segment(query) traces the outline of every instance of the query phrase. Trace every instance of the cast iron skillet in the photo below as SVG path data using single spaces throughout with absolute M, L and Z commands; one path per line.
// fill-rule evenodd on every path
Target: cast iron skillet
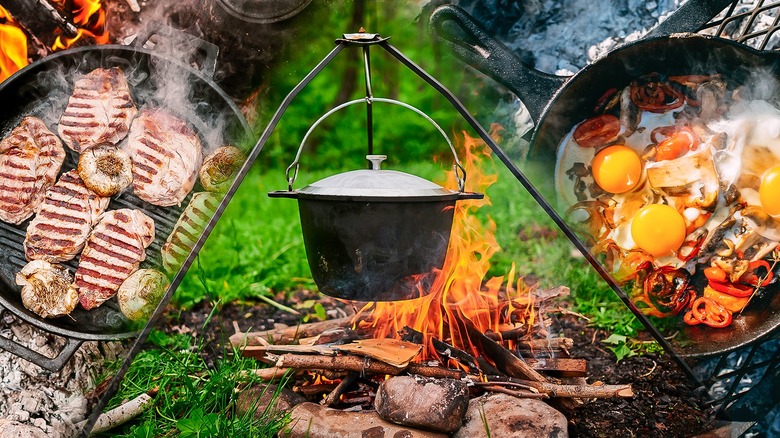
M 551 205 L 556 205 L 554 182 L 556 151 L 560 140 L 574 125 L 594 115 L 593 110 L 598 99 L 608 89 L 626 87 L 634 78 L 650 72 L 672 75 L 720 73 L 731 84 L 744 84 L 755 71 L 780 77 L 780 55 L 772 52 L 758 51 L 729 40 L 692 34 L 674 34 L 651 37 L 619 47 L 570 77 L 552 76 L 527 66 L 508 48 L 494 39 L 463 10 L 447 4 L 435 10 L 430 19 L 432 32 L 453 50 L 457 56 L 475 68 L 499 81 L 520 97 L 534 119 L 535 123 L 528 159 L 523 165 L 534 186 Z M 703 356 L 724 353 L 753 342 L 767 335 L 780 325 L 780 291 L 768 293 L 767 297 L 759 302 L 754 302 L 727 328 L 718 330 L 681 324 L 681 333 L 671 342 L 677 353 L 683 356 Z M 594 266 L 609 283 L 625 303 L 637 311 L 626 295 L 605 270 L 589 257 Z M 582 251 L 587 247 L 581 242 L 574 242 Z M 691 25 L 690 21 L 682 20 L 683 25 Z M 709 3 L 715 12 L 721 10 Z M 694 30 L 705 23 L 705 18 Z M 648 325 L 647 318 L 640 318 Z
M 240 110 L 212 79 L 218 49 L 209 43 L 189 37 L 200 45 L 199 50 L 206 54 L 199 70 L 140 46 L 151 34 L 161 29 L 152 29 L 139 38 L 136 46 L 106 45 L 75 48 L 56 53 L 27 66 L 0 84 L 0 138 L 4 137 L 27 115 L 42 117 L 52 131 L 56 134 L 56 125 L 72 90 L 74 72 L 87 73 L 98 67 L 120 67 L 130 79 L 130 87 L 137 107 L 162 103 L 152 93 L 159 87 L 163 71 L 167 72 L 164 77 L 174 77 L 179 84 L 191 84 L 190 93 L 186 98 L 192 106 L 173 111 L 193 125 L 200 135 L 208 127 L 219 126 L 224 134 L 223 143 L 237 144 L 251 132 Z M 23 320 L 50 333 L 66 337 L 69 342 L 57 357 L 50 358 L 29 350 L 6 338 L 0 336 L 0 347 L 50 370 L 60 369 L 84 340 L 114 340 L 135 336 L 139 328 L 131 325 L 122 315 L 115 300 L 110 300 L 98 308 L 87 311 L 78 306 L 70 316 L 53 319 L 44 319 L 26 309 L 21 302 L 20 289 L 13 279 L 25 264 L 23 245 L 28 220 L 17 226 L 0 222 L 0 311 L 4 308 Z M 185 199 L 180 207 L 158 207 L 140 200 L 129 190 L 113 198 L 108 209 L 129 208 L 141 209 L 155 221 L 155 240 L 147 250 L 147 259 L 141 264 L 141 268 L 159 266 L 161 248 L 189 200 Z M 61 172 L 74 168 L 78 159 L 76 153 L 65 147 L 67 156 Z M 221 144 L 210 144 L 209 139 L 201 138 L 204 148 L 214 148 Z M 75 273 L 78 258 L 65 264 Z M 70 88 L 63 89 L 63 77 Z

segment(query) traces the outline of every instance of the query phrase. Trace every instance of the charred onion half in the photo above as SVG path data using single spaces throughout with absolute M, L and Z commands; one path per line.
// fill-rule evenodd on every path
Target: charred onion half
M 21 295 L 23 305 L 29 310 L 44 318 L 54 318 L 70 314 L 79 302 L 77 290 L 73 281 L 73 277 L 65 266 L 43 260 L 34 260 L 26 264 L 16 276 L 16 284 L 22 286 Z
M 131 158 L 127 153 L 112 145 L 99 145 L 82 151 L 78 164 L 78 174 L 88 188 L 100 196 L 109 197 L 115 195 L 132 183 L 133 179 Z
M 124 281 L 117 292 L 117 297 L 120 309 L 125 316 L 132 321 L 145 321 L 149 318 L 159 303 L 168 285 L 168 279 L 166 275 L 159 271 L 152 269 L 142 269 L 135 272 Z
M 199 171 L 200 180 L 205 190 L 212 192 L 225 192 L 232 182 L 238 170 L 245 160 L 245 156 L 241 150 L 233 146 L 223 146 L 218 148 L 206 157 Z

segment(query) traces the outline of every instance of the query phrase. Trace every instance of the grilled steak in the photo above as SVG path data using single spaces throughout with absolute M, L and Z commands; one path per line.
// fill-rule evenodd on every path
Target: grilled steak
M 192 249 L 198 238 L 202 233 L 208 221 L 214 213 L 220 200 L 217 195 L 206 192 L 199 192 L 194 195 L 177 222 L 161 249 L 163 268 L 170 273 L 176 271 Z
M 198 137 L 183 121 L 160 109 L 143 109 L 138 115 L 131 127 L 127 142 L 123 147 L 131 156 L 133 163 L 133 181 L 134 193 L 140 198 L 154 205 L 163 206 L 179 205 L 194 186 L 202 159 L 202 148 Z
M 54 262 L 71 260 L 81 251 L 94 224 L 108 206 L 111 198 L 99 196 L 87 188 L 75 169 L 61 175 L 57 183 L 48 189 L 35 217 L 28 226 L 24 243 L 25 255 L 28 260 L 43 259 Z
M 45 190 L 54 182 L 65 158 L 65 152 L 59 139 L 48 129 L 43 121 L 34 117 L 25 117 L 20 124 L 5 138 L 0 143 L 0 220 L 13 224 L 19 224 L 31 216 L 43 199 Z
M 58 126 L 58 132 L 67 146 L 77 152 L 89 147 L 104 143 L 116 144 L 126 136 L 132 121 L 137 112 L 131 96 L 128 83 L 121 69 L 115 67 L 108 69 L 97 68 L 75 83 L 73 93 L 69 99 L 68 104 Z
M 75 283 L 79 293 L 79 302 L 87 311 L 98 306 L 115 295 L 124 280 L 137 270 L 140 263 L 146 258 L 145 249 L 154 239 L 154 221 L 139 210 L 119 209 L 105 212 L 100 218 L 89 237 L 81 256 L 75 276 Z

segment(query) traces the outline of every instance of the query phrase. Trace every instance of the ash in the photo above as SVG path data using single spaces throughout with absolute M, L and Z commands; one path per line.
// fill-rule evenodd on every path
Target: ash
M 59 372 L 55 373 L 43 369 L 8 352 L 0 351 L 0 418 L 34 426 L 50 437 L 68 437 L 77 434 L 76 423 L 85 419 L 89 412 L 90 400 L 84 395 L 94 388 L 106 371 L 106 364 L 124 356 L 125 349 L 120 342 L 84 342 L 74 355 Z M 0 335 L 30 349 L 50 357 L 56 356 L 65 344 L 65 339 L 49 334 L 20 321 L 7 312 L 0 316 Z

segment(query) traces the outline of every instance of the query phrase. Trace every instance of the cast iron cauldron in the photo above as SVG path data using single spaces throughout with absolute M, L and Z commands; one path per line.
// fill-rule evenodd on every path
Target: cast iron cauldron
M 339 298 L 362 301 L 392 301 L 416 298 L 424 295 L 437 270 L 444 266 L 456 201 L 466 199 L 481 199 L 483 194 L 449 190 L 417 176 L 393 170 L 380 170 L 380 163 L 387 157 L 382 155 L 367 155 L 373 169 L 356 170 L 333 175 L 298 190 L 269 192 L 270 197 L 284 197 L 297 199 L 308 262 L 315 282 L 323 293 Z

